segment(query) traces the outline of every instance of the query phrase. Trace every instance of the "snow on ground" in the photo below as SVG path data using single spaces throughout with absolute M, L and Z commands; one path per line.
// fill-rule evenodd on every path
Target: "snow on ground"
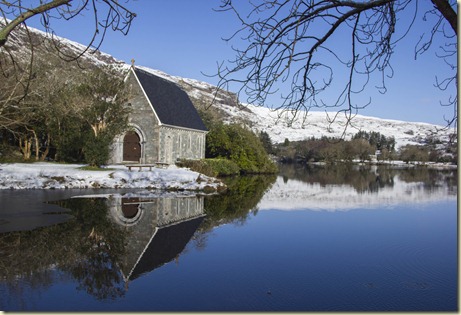
M 155 168 L 150 171 L 144 169 L 141 171 L 135 170 L 129 171 L 124 165 L 108 165 L 107 170 L 95 171 L 90 171 L 79 169 L 85 165 L 79 164 L 61 164 L 41 162 L 39 163 L 26 163 L 0 164 L 0 189 L 53 189 L 88 188 L 140 188 L 170 190 L 191 190 L 195 191 L 212 190 L 216 190 L 225 187 L 223 183 L 215 179 L 193 171 L 171 165 L 167 169 Z

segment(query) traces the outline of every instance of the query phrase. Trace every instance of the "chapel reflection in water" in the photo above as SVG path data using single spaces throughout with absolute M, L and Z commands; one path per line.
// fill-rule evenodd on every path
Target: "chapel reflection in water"
M 124 255 L 120 257 L 118 263 L 126 283 L 135 279 L 173 260 L 177 259 L 200 225 L 204 217 L 203 196 L 190 196 L 155 198 L 127 197 L 113 196 L 108 199 L 111 219 L 125 230 L 126 234 Z
M 70 209 L 73 219 L 61 224 L 28 231 L 19 231 L 0 234 L 0 251 L 4 268 L 0 269 L 1 284 L 11 294 L 20 300 L 23 293 L 16 290 L 19 281 L 35 284 L 30 288 L 36 291 L 45 290 L 48 284 L 63 279 L 72 279 L 78 284 L 76 289 L 85 291 L 99 300 L 114 299 L 124 296 L 128 287 L 128 283 L 179 257 L 201 223 L 204 217 L 204 196 L 170 194 L 162 197 L 110 194 L 108 195 L 91 195 L 75 196 L 69 199 L 52 202 L 62 207 Z M 43 282 L 44 277 L 50 280 Z

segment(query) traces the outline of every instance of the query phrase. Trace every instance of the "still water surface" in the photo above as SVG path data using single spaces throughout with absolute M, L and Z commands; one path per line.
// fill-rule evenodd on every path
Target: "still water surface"
M 206 197 L 187 193 L 175 194 L 132 190 L 0 191 L 0 252 L 1 256 L 0 309 L 6 311 L 322 311 L 458 311 L 457 200 L 457 171 L 443 171 L 366 168 L 296 168 L 282 167 L 280 176 L 255 176 L 229 180 L 230 191 L 223 196 Z

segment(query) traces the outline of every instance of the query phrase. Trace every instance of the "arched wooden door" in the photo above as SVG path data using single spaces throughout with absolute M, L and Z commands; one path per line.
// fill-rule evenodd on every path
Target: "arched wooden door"
M 123 160 L 125 161 L 140 162 L 141 154 L 141 149 L 140 138 L 137 133 L 133 131 L 130 131 L 125 134 L 123 142 Z

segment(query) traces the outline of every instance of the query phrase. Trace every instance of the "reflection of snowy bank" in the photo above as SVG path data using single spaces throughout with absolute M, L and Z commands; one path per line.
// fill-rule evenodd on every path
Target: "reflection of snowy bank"
M 450 191 L 448 186 L 444 184 L 430 187 L 421 182 L 404 182 L 395 177 L 393 187 L 387 186 L 373 192 L 359 192 L 350 185 L 328 185 L 322 186 L 318 183 L 307 183 L 297 180 L 290 179 L 285 184 L 283 177 L 279 176 L 271 188 L 263 197 L 257 206 L 259 210 L 279 209 L 280 210 L 300 210 L 304 209 L 315 210 L 324 210 L 333 211 L 360 208 L 391 207 L 403 203 L 412 203 L 412 204 L 447 200 L 456 201 L 457 197 L 456 191 Z

